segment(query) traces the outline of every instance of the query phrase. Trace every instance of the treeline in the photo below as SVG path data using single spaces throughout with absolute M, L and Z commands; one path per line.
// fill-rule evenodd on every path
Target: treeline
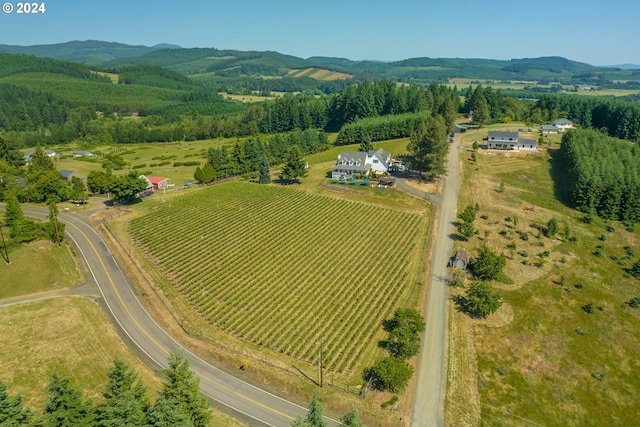
M 47 58 L 36 57 L 28 55 L 0 54 L 0 77 L 4 77 L 16 74 L 45 72 L 48 73 L 61 74 L 67 76 L 89 80 L 93 80 L 105 82 L 111 82 L 109 78 L 95 73 L 94 69 L 87 66 L 71 62 L 63 61 Z
M 313 129 L 302 131 L 298 129 L 292 133 L 275 135 L 263 142 L 261 138 L 255 137 L 249 138 L 243 142 L 237 142 L 230 150 L 225 146 L 217 148 L 211 147 L 208 151 L 208 163 L 214 168 L 216 179 L 222 179 L 232 176 L 246 173 L 259 171 L 263 156 L 267 156 L 269 164 L 280 164 L 286 160 L 293 147 L 297 147 L 302 155 L 310 154 L 327 148 L 329 144 L 327 136 L 324 132 Z
M 72 377 L 52 373 L 47 386 L 47 400 L 39 411 L 24 406 L 21 394 L 10 395 L 7 390 L 7 384 L 0 379 L 0 425 L 16 427 L 23 426 L 87 426 L 108 427 L 113 426 L 144 427 L 165 427 L 169 426 L 194 427 L 208 427 L 212 419 L 212 414 L 207 400 L 200 394 L 199 380 L 191 370 L 188 360 L 180 355 L 173 353 L 168 356 L 168 368 L 164 370 L 165 381 L 154 403 L 150 402 L 146 386 L 134 369 L 130 368 L 126 362 L 116 358 L 107 374 L 108 378 L 102 389 L 101 398 L 96 401 L 84 398 L 83 392 L 73 381 Z
M 45 92 L 34 92 L 24 87 L 7 84 L 0 84 L 0 128 L 6 131 L 32 131 L 44 127 L 52 125 L 62 126 L 70 116 L 71 106 L 65 101 Z
M 640 142 L 640 106 L 636 103 L 590 98 L 590 97 L 542 95 L 532 110 L 532 115 L 538 124 L 552 121 L 563 114 L 575 123 L 584 128 L 589 128 L 601 130 L 605 130 L 608 135 L 616 138 Z
M 354 77 L 353 79 L 339 80 L 319 80 L 308 77 L 290 78 L 265 79 L 258 77 L 237 77 L 231 80 L 213 77 L 208 83 L 217 91 L 233 94 L 250 94 L 255 91 L 259 92 L 265 95 L 269 95 L 273 92 L 281 92 L 292 93 L 297 92 L 319 94 L 333 94 L 344 90 L 350 85 L 362 81 L 361 78 Z
M 159 66 L 147 65 L 134 65 L 136 66 L 118 67 L 109 70 L 109 72 L 114 73 L 118 75 L 118 84 L 134 84 L 157 87 L 182 90 L 185 89 L 190 89 L 199 84 L 183 74 L 163 68 Z
M 589 214 L 596 214 L 607 219 L 613 219 L 635 223 L 640 222 L 640 147 L 616 140 L 594 130 L 573 130 L 563 135 L 560 151 L 561 159 L 569 179 L 561 185 L 567 185 L 572 202 L 577 209 Z
M 373 118 L 368 118 L 344 125 L 341 129 L 336 140 L 336 145 L 345 145 L 359 143 L 366 141 L 379 141 L 399 138 L 408 137 L 415 133 L 419 123 L 425 119 L 429 112 L 425 111 L 417 113 L 407 113 L 398 115 L 380 116 Z

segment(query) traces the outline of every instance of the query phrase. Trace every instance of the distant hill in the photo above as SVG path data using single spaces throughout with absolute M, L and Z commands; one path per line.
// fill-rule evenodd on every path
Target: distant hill
M 126 66 L 157 66 L 213 84 L 221 90 L 226 91 L 241 87 L 247 90 L 301 91 L 307 89 L 318 89 L 328 93 L 341 87 L 338 80 L 327 79 L 328 74 L 350 76 L 349 81 L 375 80 L 385 78 L 409 83 L 426 84 L 433 81 L 448 82 L 453 79 L 504 81 L 528 81 L 542 84 L 557 83 L 573 85 L 582 84 L 595 86 L 617 82 L 640 82 L 640 74 L 632 64 L 609 67 L 598 67 L 556 56 L 502 60 L 475 58 L 436 58 L 420 57 L 391 62 L 369 60 L 354 61 L 344 58 L 316 56 L 305 59 L 272 51 L 250 51 L 224 50 L 213 48 L 182 48 L 176 45 L 162 44 L 151 47 L 89 40 L 38 46 L 16 46 L 0 45 L 0 52 L 19 53 L 65 60 L 91 65 L 110 71 Z M 286 79 L 294 77 L 297 83 L 285 83 Z M 327 73 L 312 71 L 327 69 Z M 258 81 L 272 80 L 268 83 Z M 238 85 L 238 78 L 243 81 Z M 137 81 L 142 81 L 138 75 Z
M 632 64 L 626 63 L 628 64 L 622 64 L 607 66 L 607 68 L 617 68 L 623 70 L 640 70 L 640 65 Z
M 181 48 L 176 45 L 161 44 L 153 47 L 141 46 L 133 46 L 120 43 L 89 40 L 87 41 L 72 41 L 58 44 L 26 46 L 4 45 L 0 45 L 0 53 L 25 54 L 87 64 L 90 65 L 96 65 L 119 58 L 127 58 L 136 57 L 155 50 L 170 48 Z

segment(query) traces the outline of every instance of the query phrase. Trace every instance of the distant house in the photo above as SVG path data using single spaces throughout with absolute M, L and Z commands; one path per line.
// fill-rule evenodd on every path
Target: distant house
M 93 156 L 92 152 L 85 150 L 79 150 L 77 151 L 73 151 L 73 157 L 93 157 Z
M 164 177 L 152 176 L 147 176 L 148 181 L 152 184 L 153 189 L 160 190 L 162 190 L 168 188 L 169 184 L 168 183 L 169 179 Z
M 26 163 L 30 163 L 31 157 L 35 151 L 36 150 L 27 150 L 24 155 L 24 159 Z M 54 151 L 49 149 L 46 149 L 43 151 L 45 155 L 51 158 L 55 158 L 58 154 Z
M 456 124 L 454 127 L 454 133 L 463 133 L 467 131 L 467 127 Z
M 519 139 L 518 132 L 493 131 L 489 131 L 487 148 L 495 150 L 524 151 L 537 151 L 537 140 Z
M 559 131 L 563 132 L 573 127 L 573 122 L 565 118 L 561 118 L 554 121 L 553 124 L 554 126 L 558 127 Z
M 68 181 L 74 173 L 74 171 L 70 170 L 64 170 L 64 169 L 60 171 L 60 176 L 61 176 L 63 180 Z
M 560 130 L 557 126 L 553 125 L 542 125 L 541 129 L 541 133 L 544 134 L 557 134 Z
M 332 178 L 341 178 L 342 176 L 363 175 L 367 175 L 372 171 L 376 173 L 387 173 L 392 165 L 392 161 L 390 153 L 380 148 L 379 150 L 366 152 L 354 151 L 342 151 L 339 155 L 336 165 L 332 169 Z
M 455 255 L 452 261 L 451 262 L 451 267 L 453 268 L 465 270 L 467 267 L 468 259 L 468 255 L 466 251 L 462 250 L 458 250 Z

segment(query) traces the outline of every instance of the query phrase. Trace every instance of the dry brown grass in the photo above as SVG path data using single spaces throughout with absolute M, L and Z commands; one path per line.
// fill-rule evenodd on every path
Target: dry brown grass
M 76 384 L 84 388 L 87 397 L 96 398 L 100 396 L 101 388 L 107 378 L 106 374 L 114 358 L 123 359 L 140 374 L 154 396 L 161 386 L 160 376 L 141 363 L 129 350 L 103 315 L 99 306 L 95 302 L 75 297 L 66 297 L 53 300 L 43 300 L 0 308 L 0 322 L 3 326 L 0 330 L 0 377 L 11 384 L 10 393 L 21 392 L 27 406 L 37 409 L 43 404 L 46 398 L 46 388 L 51 372 L 72 376 Z

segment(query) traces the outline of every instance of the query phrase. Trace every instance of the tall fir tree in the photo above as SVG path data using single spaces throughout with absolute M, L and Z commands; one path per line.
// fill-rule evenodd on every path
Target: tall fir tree
M 290 179 L 299 182 L 300 178 L 306 177 L 308 172 L 306 166 L 306 162 L 302 155 L 300 150 L 298 146 L 294 144 L 291 148 L 285 164 L 282 169 L 282 175 L 284 179 Z
M 29 409 L 23 406 L 22 398 L 20 394 L 10 396 L 7 390 L 7 384 L 0 379 L 0 426 L 13 427 L 26 426 L 31 425 L 30 423 L 33 417 L 33 412 Z
M 409 144 L 407 148 L 410 154 L 412 168 L 419 171 L 424 174 L 427 179 L 432 179 L 439 175 L 446 173 L 445 162 L 449 147 L 447 140 L 448 132 L 443 118 L 439 115 L 434 118 L 427 117 L 419 123 L 417 130 L 412 136 Z
M 271 182 L 270 170 L 270 166 L 269 161 L 266 155 L 267 154 L 263 154 L 260 165 L 259 170 L 259 183 L 262 184 L 267 184 Z
M 206 427 L 211 419 L 211 413 L 208 402 L 200 393 L 199 380 L 190 368 L 189 361 L 181 355 L 177 353 L 171 353 L 168 358 L 169 368 L 164 370 L 165 379 L 161 393 L 168 403 L 173 406 L 190 421 L 192 422 L 194 427 Z
M 146 388 L 135 371 L 129 367 L 127 363 L 119 359 L 114 359 L 112 367 L 107 374 L 108 380 L 103 389 L 103 401 L 97 408 L 96 426 L 105 427 L 131 427 L 144 426 L 146 419 L 146 413 L 149 408 L 149 403 L 146 391 Z
M 47 391 L 49 398 L 44 407 L 44 414 L 43 427 L 61 427 L 84 426 L 93 425 L 94 419 L 93 420 L 94 410 L 93 405 L 83 397 L 82 391 L 72 384 L 71 378 L 53 373 L 47 387 Z

